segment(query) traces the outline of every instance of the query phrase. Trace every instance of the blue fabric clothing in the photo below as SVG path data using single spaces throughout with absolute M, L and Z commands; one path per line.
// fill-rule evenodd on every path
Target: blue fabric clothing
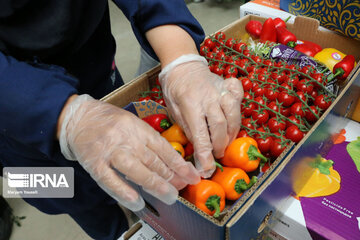
M 71 199 L 23 199 L 45 213 L 52 214 L 68 213 L 93 239 L 115 239 L 127 228 L 126 219 L 113 199 L 104 192 L 78 163 L 66 160 L 62 155 L 55 137 L 57 119 L 67 98 L 73 94 L 89 94 L 96 98 L 100 98 L 123 84 L 120 74 L 112 67 L 116 47 L 114 39 L 111 33 L 108 4 L 106 0 L 87 1 L 83 0 L 41 0 L 37 1 L 23 0 L 5 0 L 0 2 L 0 162 L 2 166 L 72 166 L 75 171 L 75 196 Z M 163 24 L 177 24 L 188 32 L 199 47 L 204 37 L 204 31 L 188 10 L 183 0 L 121 0 L 115 2 L 128 18 L 139 42 L 148 54 L 157 59 L 155 54 L 145 37 L 145 31 Z M 116 78 L 110 76 L 116 73 Z

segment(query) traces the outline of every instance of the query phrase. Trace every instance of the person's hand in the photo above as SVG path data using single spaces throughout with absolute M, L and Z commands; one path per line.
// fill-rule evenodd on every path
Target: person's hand
M 90 174 L 102 189 L 124 206 L 133 211 L 140 211 L 144 206 L 144 201 L 137 191 L 128 184 L 127 179 L 143 187 L 144 190 L 168 204 L 174 203 L 178 195 L 178 190 L 189 184 L 195 184 L 200 181 L 199 173 L 191 163 L 184 160 L 163 137 L 150 126 L 130 112 L 114 106 L 94 99 L 87 95 L 80 95 L 63 109 L 64 115 L 61 125 L 59 139 L 62 153 L 68 160 L 77 160 Z
M 210 177 L 215 169 L 214 157 L 219 158 L 223 157 L 226 146 L 235 138 L 240 128 L 241 121 L 240 106 L 243 95 L 243 89 L 240 81 L 235 78 L 223 79 L 217 75 L 210 72 L 207 62 L 203 57 L 193 54 L 183 55 L 164 67 L 159 76 L 166 104 L 170 111 L 174 119 L 183 129 L 186 135 L 193 144 L 195 150 L 194 155 L 196 168 L 199 170 L 201 176 L 205 178 Z

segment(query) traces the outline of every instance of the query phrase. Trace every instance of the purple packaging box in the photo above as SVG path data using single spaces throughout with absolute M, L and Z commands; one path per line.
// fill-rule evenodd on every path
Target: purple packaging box
M 333 161 L 332 169 L 328 172 L 328 175 L 314 171 L 312 176 L 303 186 L 300 192 L 308 196 L 291 196 L 287 201 L 287 208 L 275 217 L 275 220 L 267 234 L 270 239 L 278 240 L 291 239 L 307 240 L 330 239 L 360 239 L 360 137 L 360 124 L 354 121 L 350 121 L 339 135 L 341 140 L 334 144 L 326 156 L 320 156 L 324 159 Z M 310 193 L 317 196 L 310 196 Z

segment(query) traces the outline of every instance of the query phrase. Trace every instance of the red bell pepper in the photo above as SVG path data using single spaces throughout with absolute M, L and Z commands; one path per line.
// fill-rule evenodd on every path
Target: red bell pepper
M 337 78 L 340 80 L 345 80 L 353 69 L 354 67 L 355 61 L 355 57 L 352 55 L 346 55 L 341 61 L 334 65 L 333 71 L 334 75 L 333 78 Z
M 299 40 L 298 39 L 297 44 L 294 48 L 296 50 L 305 54 L 306 55 L 313 57 L 319 52 L 322 50 L 322 47 L 319 45 L 313 42 L 304 40 Z
M 143 118 L 141 119 L 144 120 L 146 122 L 157 131 L 161 133 L 162 132 L 169 128 L 171 125 L 170 121 L 167 115 L 163 114 L 153 114 Z
M 260 36 L 260 38 L 261 42 L 265 42 L 268 41 L 272 42 L 276 42 L 277 39 L 275 26 L 274 22 L 272 18 L 269 18 L 264 22 Z
M 278 43 L 280 43 L 284 45 L 286 45 L 293 48 L 294 47 L 295 47 L 297 40 L 296 36 L 292 33 L 285 27 L 281 26 L 280 26 L 276 28 L 277 39 Z
M 290 15 L 287 19 L 283 20 L 280 18 L 276 18 L 273 20 L 275 25 L 275 28 L 277 28 L 281 26 L 286 28 L 286 23 L 291 17 Z
M 246 24 L 245 28 L 248 33 L 249 33 L 252 38 L 258 39 L 260 36 L 262 29 L 262 23 L 259 21 L 255 20 L 251 20 Z

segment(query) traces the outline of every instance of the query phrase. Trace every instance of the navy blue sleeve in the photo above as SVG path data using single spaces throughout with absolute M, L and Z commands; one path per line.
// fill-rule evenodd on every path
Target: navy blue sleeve
M 64 69 L 57 66 L 36 64 L 37 65 L 31 65 L 27 63 L 18 61 L 12 57 L 6 56 L 0 52 L 0 133 L 21 143 L 36 149 L 47 156 L 51 155 L 56 134 L 56 126 L 58 117 L 68 97 L 77 92 L 76 87 L 78 83 L 77 79 L 67 74 Z
M 159 60 L 151 47 L 145 36 L 146 31 L 158 26 L 168 24 L 174 24 L 179 26 L 189 33 L 193 39 L 199 51 L 200 45 L 204 39 L 205 35 L 202 28 L 198 22 L 189 11 L 184 0 L 113 0 L 117 6 L 121 9 L 130 22 L 135 35 L 139 42 L 146 52 L 156 59 Z

